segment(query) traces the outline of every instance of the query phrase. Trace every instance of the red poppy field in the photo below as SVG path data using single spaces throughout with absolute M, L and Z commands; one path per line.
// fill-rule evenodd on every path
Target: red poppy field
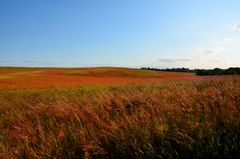
M 20 88 L 37 88 L 60 87 L 73 87 L 87 85 L 101 85 L 118 84 L 137 83 L 166 81 L 167 80 L 186 78 L 197 78 L 196 74 L 190 73 L 183 73 L 161 72 L 135 69 L 121 68 L 102 67 L 96 68 L 73 68 L 69 69 L 65 68 L 13 68 L 6 68 L 2 67 L 4 68 L 0 68 L 0 89 L 4 89 L 13 88 L 17 89 Z
M 185 158 L 238 158 L 240 154 L 240 76 L 224 76 L 198 77 L 191 73 L 174 73 L 122 68 L 86 68 L 82 69 L 44 68 L 0 68 L 0 158 L 111 158 Z

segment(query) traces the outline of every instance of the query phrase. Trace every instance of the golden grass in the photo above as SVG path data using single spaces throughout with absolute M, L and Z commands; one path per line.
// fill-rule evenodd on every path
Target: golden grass
M 171 81 L 163 83 L 152 83 L 124 85 L 98 86 L 87 86 L 72 88 L 32 89 L 6 89 L 0 91 L 0 157 L 5 158 L 237 158 L 240 154 L 240 80 L 238 76 L 227 77 L 176 81 Z

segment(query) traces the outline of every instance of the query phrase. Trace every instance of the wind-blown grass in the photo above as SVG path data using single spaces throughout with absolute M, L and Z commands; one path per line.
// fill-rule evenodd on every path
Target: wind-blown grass
M 161 83 L 155 83 L 128 85 L 96 86 L 90 86 L 74 88 L 67 88 L 0 90 L 0 157 L 5 158 L 236 158 L 240 156 L 240 81 L 238 77 L 224 77 L 201 80 L 192 80 L 172 81 Z

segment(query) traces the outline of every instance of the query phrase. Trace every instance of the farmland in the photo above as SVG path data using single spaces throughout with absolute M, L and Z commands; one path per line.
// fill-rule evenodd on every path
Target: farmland
M 199 77 L 191 73 L 180 73 L 120 68 L 84 68 L 80 69 L 74 68 L 69 69 L 59 68 L 4 68 L 0 69 L 0 158 L 129 158 L 230 158 L 236 158 L 240 156 L 240 76 L 223 76 Z
M 119 68 L 104 67 L 94 68 L 70 68 L 72 69 L 64 68 L 22 68 L 6 67 L 2 67 L 0 70 L 0 89 L 3 88 L 44 88 L 64 86 L 65 87 L 73 87 L 81 85 L 102 85 L 132 83 L 140 83 L 154 81 L 163 81 L 171 79 L 190 78 L 198 78 L 192 73 L 181 73 L 161 72 L 142 70 L 137 69 Z

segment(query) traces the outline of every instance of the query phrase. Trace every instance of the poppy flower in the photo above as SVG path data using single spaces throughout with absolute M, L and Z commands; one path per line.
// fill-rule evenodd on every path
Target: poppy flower
M 121 126 L 125 124 L 126 123 L 122 120 L 120 120 L 119 122 L 119 126 L 120 124 Z
M 64 136 L 64 132 L 59 132 L 58 135 L 59 138 Z

